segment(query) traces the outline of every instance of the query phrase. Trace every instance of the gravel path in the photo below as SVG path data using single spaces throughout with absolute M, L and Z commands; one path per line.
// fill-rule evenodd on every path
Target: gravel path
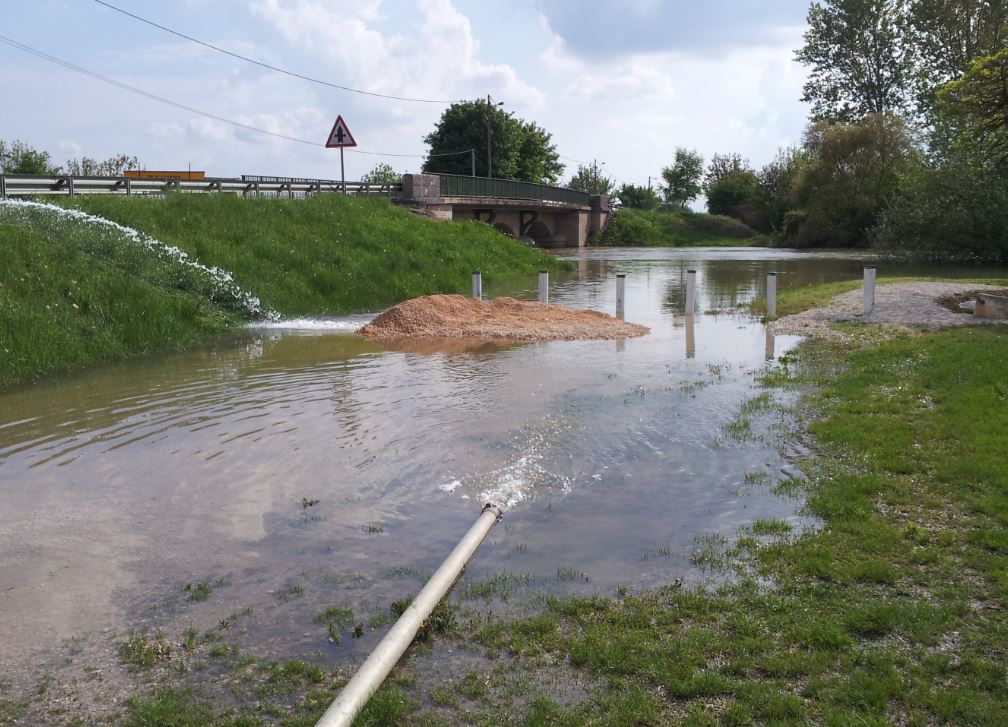
M 863 308 L 863 292 L 861 288 L 835 297 L 824 306 L 781 318 L 770 325 L 774 334 L 826 337 L 841 337 L 845 335 L 831 327 L 833 322 L 852 321 L 885 325 L 902 328 L 931 330 L 950 326 L 1006 323 L 974 318 L 970 312 L 955 312 L 942 305 L 939 300 L 955 296 L 962 297 L 975 292 L 1007 293 L 1002 289 L 987 285 L 957 283 L 910 282 L 876 285 L 874 310 L 867 316 L 860 315 Z

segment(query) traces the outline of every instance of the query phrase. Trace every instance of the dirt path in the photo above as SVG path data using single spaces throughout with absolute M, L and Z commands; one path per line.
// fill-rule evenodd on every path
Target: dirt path
M 1006 292 L 994 286 L 964 283 L 910 282 L 878 285 L 876 289 L 874 310 L 867 316 L 861 315 L 863 307 L 863 289 L 859 289 L 836 296 L 826 305 L 781 318 L 771 324 L 772 332 L 776 334 L 822 337 L 844 336 L 830 326 L 833 322 L 852 321 L 878 324 L 910 329 L 934 329 L 952 326 L 999 323 L 1005 323 L 975 318 L 968 310 L 957 312 L 942 304 L 942 299 L 963 298 L 974 292 Z
M 357 332 L 366 338 L 401 340 L 411 338 L 433 339 L 437 338 L 526 341 L 621 339 L 643 336 L 650 331 L 647 327 L 626 322 L 600 312 L 524 301 L 504 297 L 485 302 L 460 295 L 431 295 L 403 302 L 380 315 Z

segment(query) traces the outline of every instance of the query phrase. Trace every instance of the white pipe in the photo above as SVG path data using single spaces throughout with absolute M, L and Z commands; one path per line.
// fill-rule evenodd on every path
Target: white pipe
M 620 274 L 616 276 L 616 318 L 623 320 L 624 316 L 625 290 L 625 275 Z
M 538 281 L 538 299 L 540 303 L 547 304 L 548 302 L 548 293 L 549 275 L 548 271 L 540 271 Z
M 472 297 L 479 300 L 482 300 L 482 283 L 481 272 L 478 270 L 473 272 L 472 277 Z
M 474 524 L 362 665 L 316 724 L 316 727 L 349 727 L 412 642 L 419 628 L 450 589 L 467 563 L 492 527 L 502 516 L 501 508 L 487 503 Z
M 696 274 L 696 270 L 687 270 L 687 281 L 686 292 L 685 315 L 693 315 L 695 310 L 695 294 Z
M 777 284 L 776 273 L 772 272 L 768 274 L 767 281 L 767 317 L 770 318 L 776 317 L 776 304 Z
M 872 312 L 874 305 L 875 292 L 876 268 L 864 267 L 864 299 L 863 314 L 868 315 Z

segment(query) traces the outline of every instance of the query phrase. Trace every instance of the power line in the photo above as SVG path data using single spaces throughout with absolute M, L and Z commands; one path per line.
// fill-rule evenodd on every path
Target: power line
M 226 55 L 255 65 L 270 70 L 306 81 L 348 92 L 374 97 L 400 101 L 448 105 L 451 101 L 405 97 L 366 91 L 314 78 L 278 67 L 228 50 L 177 31 L 132 13 L 102 0 L 93 0 L 95 3 L 173 35 Z
M 0 35 L 0 41 L 11 47 L 38 57 L 79 73 L 158 102 L 249 131 L 269 135 L 273 137 L 317 147 L 325 146 L 316 142 L 279 133 L 230 119 L 180 103 L 121 82 L 74 64 L 2 35 Z M 376 156 L 422 158 L 433 156 L 443 156 L 469 154 L 471 150 L 433 154 L 409 154 L 366 151 L 348 147 L 347 151 L 360 154 Z

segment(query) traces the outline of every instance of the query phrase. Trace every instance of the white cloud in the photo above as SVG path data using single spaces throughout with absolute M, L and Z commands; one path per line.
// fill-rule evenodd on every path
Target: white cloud
M 254 12 L 272 24 L 288 41 L 305 44 L 333 62 L 330 73 L 321 74 L 323 79 L 375 93 L 407 97 L 450 101 L 478 96 L 488 92 L 505 95 L 519 108 L 536 108 L 542 105 L 545 95 L 534 86 L 521 80 L 512 67 L 504 64 L 489 64 L 479 60 L 479 46 L 469 21 L 449 0 L 417 0 L 423 22 L 417 32 L 384 35 L 374 27 L 380 19 L 378 3 L 354 7 L 349 3 L 327 5 L 309 0 L 281 3 L 277 0 L 257 0 L 251 6 Z
M 791 60 L 794 37 L 776 46 L 739 46 L 718 55 L 705 56 L 669 50 L 607 55 L 591 58 L 572 52 L 560 35 L 556 34 L 541 55 L 542 65 L 559 85 L 559 94 L 551 97 L 550 107 L 585 109 L 578 124 L 570 124 L 561 137 L 567 142 L 561 152 L 574 157 L 608 159 L 607 171 L 623 181 L 642 183 L 672 161 L 676 146 L 698 148 L 707 157 L 717 152 L 737 151 L 759 165 L 772 158 L 778 146 L 795 142 L 806 113 L 798 101 L 804 73 Z

